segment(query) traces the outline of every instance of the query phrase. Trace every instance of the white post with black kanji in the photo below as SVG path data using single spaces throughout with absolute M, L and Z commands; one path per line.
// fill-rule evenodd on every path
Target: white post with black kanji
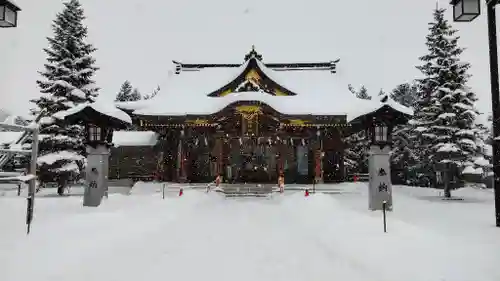
M 83 206 L 96 207 L 100 205 L 103 197 L 106 195 L 108 187 L 108 172 L 109 150 L 105 145 L 98 145 L 95 148 L 88 146 L 87 149 L 86 184 L 84 193 Z
M 390 168 L 390 146 L 380 147 L 382 146 L 372 145 L 370 149 L 369 162 L 369 210 L 383 210 L 383 202 L 386 202 L 386 210 L 392 210 L 393 205 L 392 202 L 392 190 Z

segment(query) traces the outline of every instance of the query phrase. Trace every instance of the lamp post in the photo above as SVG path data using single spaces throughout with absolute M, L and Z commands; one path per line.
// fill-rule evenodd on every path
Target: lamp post
M 370 130 L 371 144 L 369 160 L 369 210 L 383 210 L 385 207 L 388 210 L 392 210 L 392 187 L 390 173 L 390 153 L 391 143 L 390 136 L 391 134 L 389 125 L 379 121 L 374 117 L 370 125 Z
M 498 0 L 486 0 L 487 6 L 488 37 L 489 41 L 489 50 L 490 70 L 493 125 L 493 164 L 494 180 L 493 185 L 495 201 L 495 210 L 496 226 L 500 228 L 500 143 L 496 138 L 500 137 L 500 109 L 498 60 L 495 7 L 500 1 Z M 452 0 L 453 9 L 454 21 L 461 22 L 469 22 L 480 16 L 480 0 Z
M 8 28 L 17 27 L 17 24 L 18 12 L 22 10 L 15 4 L 10 0 L 0 0 L 0 28 Z

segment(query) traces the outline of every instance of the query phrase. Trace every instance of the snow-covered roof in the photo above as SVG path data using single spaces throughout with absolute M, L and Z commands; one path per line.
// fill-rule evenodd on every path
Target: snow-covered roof
M 18 132 L 4 131 L 0 131 L 0 145 L 5 144 L 10 144 L 14 143 L 20 138 L 23 133 L 24 132 Z
M 158 95 L 151 99 L 143 101 L 118 103 L 117 106 L 124 109 L 133 110 L 133 114 L 142 115 L 167 116 L 198 115 L 206 115 L 215 113 L 235 102 L 242 101 L 258 101 L 266 104 L 283 114 L 296 115 L 308 114 L 319 115 L 346 115 L 348 122 L 362 115 L 373 112 L 386 105 L 392 107 L 397 111 L 412 115 L 411 109 L 405 107 L 390 99 L 385 103 L 375 100 L 365 100 L 359 99 L 348 90 L 347 83 L 338 76 L 333 74 L 329 71 L 310 71 L 305 70 L 289 71 L 276 71 L 266 67 L 263 63 L 253 58 L 262 72 L 276 83 L 297 94 L 296 96 L 276 96 L 263 92 L 241 92 L 228 94 L 223 97 L 211 97 L 207 95 L 219 89 L 237 78 L 246 68 L 251 59 L 237 68 L 208 68 L 197 71 L 188 71 L 170 77 L 167 84 Z
M 115 147 L 124 146 L 153 146 L 157 144 L 158 138 L 158 133 L 151 131 L 115 131 L 113 134 L 113 143 Z
M 106 115 L 130 124 L 133 123 L 129 115 L 111 103 L 108 103 L 101 101 L 97 102 L 91 103 L 86 103 L 78 105 L 65 111 L 60 111 L 52 116 L 59 119 L 63 119 L 68 116 L 75 114 L 84 110 L 87 108 L 91 108 L 96 111 L 104 115 Z

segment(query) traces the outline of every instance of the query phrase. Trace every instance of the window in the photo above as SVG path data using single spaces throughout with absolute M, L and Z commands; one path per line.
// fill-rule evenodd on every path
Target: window
M 93 125 L 90 125 L 89 128 L 89 141 L 101 141 L 101 128 Z
M 386 142 L 387 140 L 388 129 L 386 126 L 382 125 L 376 125 L 375 128 L 375 133 L 374 137 L 375 142 Z

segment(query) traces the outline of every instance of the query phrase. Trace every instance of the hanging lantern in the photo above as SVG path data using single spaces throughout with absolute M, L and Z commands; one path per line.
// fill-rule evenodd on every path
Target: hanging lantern
M 206 136 L 204 136 L 204 140 L 205 146 L 208 146 L 208 141 Z
M 243 143 L 241 136 L 239 139 L 240 146 L 244 144 Z
M 302 146 L 305 146 L 305 140 L 304 139 L 300 140 L 302 141 Z
M 0 0 L 0 28 L 4 28 L 17 27 L 17 22 L 18 12 L 22 10 L 21 9 L 11 1 L 7 0 Z
M 481 14 L 480 8 L 480 0 L 453 0 L 449 3 L 453 5 L 453 15 L 454 21 L 461 22 L 471 22 Z

